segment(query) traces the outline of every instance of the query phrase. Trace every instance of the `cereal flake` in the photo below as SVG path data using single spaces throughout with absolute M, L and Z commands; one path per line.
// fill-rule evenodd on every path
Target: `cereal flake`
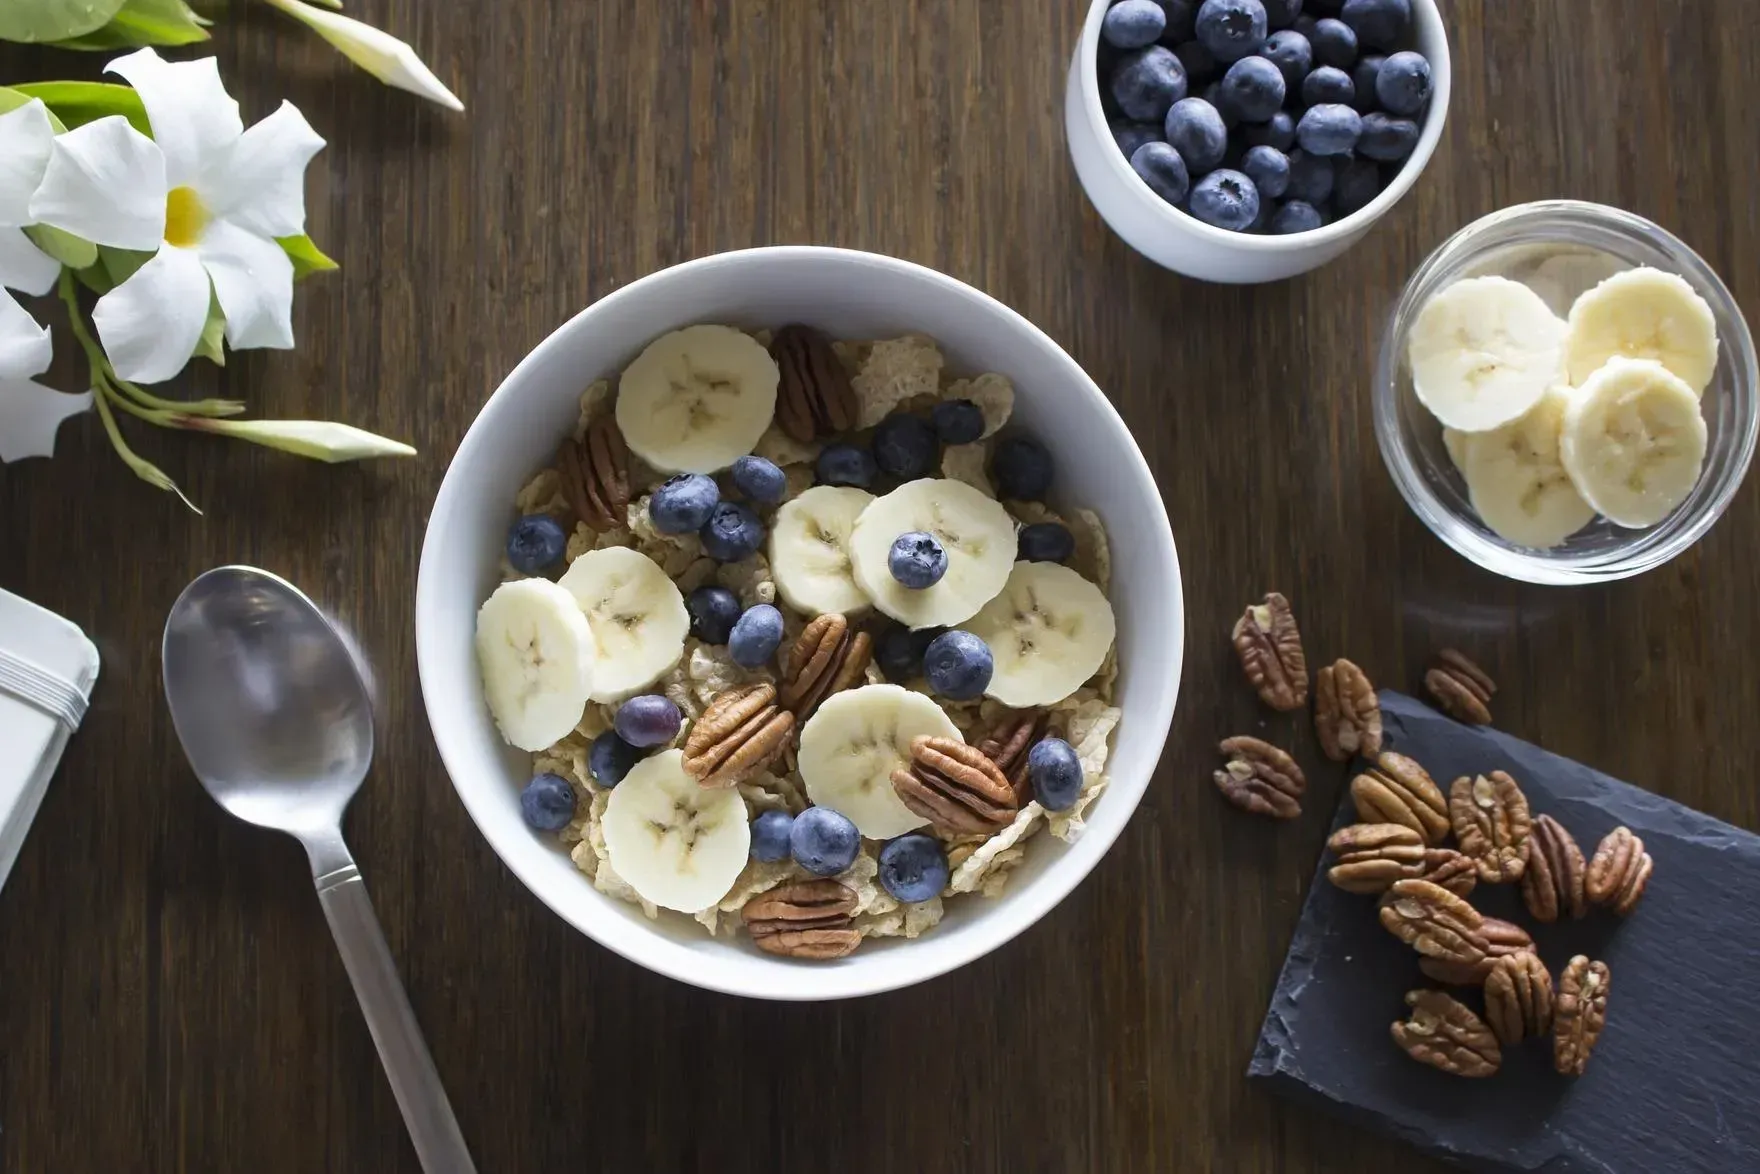
M 859 427 L 872 427 L 900 404 L 916 396 L 937 395 L 944 358 L 933 340 L 919 335 L 908 335 L 901 338 L 875 342 L 852 381 L 859 407 Z
M 942 397 L 947 400 L 970 399 L 980 410 L 984 419 L 984 429 L 980 439 L 987 439 L 999 431 L 1011 417 L 1015 398 L 1014 388 L 1008 377 L 998 373 L 984 373 L 973 379 L 956 380 L 949 384 Z
M 802 443 L 792 438 L 773 422 L 760 438 L 754 449 L 754 454 L 770 461 L 786 471 L 793 466 L 811 466 L 818 456 L 822 446 L 812 443 Z
M 1016 847 L 1035 831 L 1046 812 L 1035 800 L 1022 808 L 1010 825 L 981 844 L 952 872 L 944 897 L 978 890 L 985 878 L 994 868 L 1011 866 L 1025 851 Z M 1008 854 L 1008 859 L 998 859 Z
M 989 446 L 981 441 L 972 444 L 947 446 L 942 453 L 941 472 L 944 477 L 966 483 L 993 499 L 997 496 L 986 471 L 989 457 Z
M 669 577 L 676 578 L 704 555 L 700 541 L 695 533 L 678 535 L 662 533 L 654 527 L 649 511 L 649 495 L 643 495 L 628 506 L 628 540 L 622 543 L 608 543 L 603 545 L 630 545 L 662 567 Z

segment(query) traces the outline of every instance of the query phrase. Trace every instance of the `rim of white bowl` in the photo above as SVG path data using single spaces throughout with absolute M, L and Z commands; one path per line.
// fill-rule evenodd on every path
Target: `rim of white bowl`
M 1252 252 L 1278 253 L 1308 249 L 1344 238 L 1378 220 L 1412 188 L 1429 163 L 1444 129 L 1452 85 L 1452 64 L 1447 32 L 1435 0 L 1413 0 L 1415 29 L 1432 39 L 1437 51 L 1428 54 L 1435 88 L 1419 141 L 1398 174 L 1370 203 L 1353 213 L 1315 230 L 1284 235 L 1263 235 L 1219 229 L 1175 208 L 1151 190 L 1118 150 L 1102 150 L 1106 166 L 1120 184 L 1155 215 L 1211 241 Z M 1093 0 L 1081 35 L 1079 54 L 1084 108 L 1091 126 L 1104 145 L 1113 141 L 1100 96 L 1098 66 L 1100 34 L 1104 16 L 1115 0 Z
M 757 255 L 831 259 L 854 266 L 894 270 L 944 287 L 1011 321 L 1039 346 L 1056 370 L 1056 382 L 1083 389 L 1095 410 L 1098 426 L 1112 431 L 1130 455 L 1131 472 L 1167 539 L 1159 570 L 1181 612 L 1174 645 L 1160 664 L 1134 667 L 1133 673 L 1171 673 L 1172 685 L 1146 719 L 1131 724 L 1164 752 L 1183 674 L 1184 628 L 1183 585 L 1172 529 L 1153 474 L 1127 426 L 1096 383 L 1057 342 L 1019 312 L 967 283 L 913 262 L 859 250 L 794 245 L 735 250 L 689 261 L 651 273 L 587 305 L 554 330 L 514 367 L 479 410 L 450 461 L 427 524 L 418 569 L 415 621 L 419 681 L 430 728 L 452 785 L 478 830 L 504 865 L 554 914 L 605 948 L 653 972 L 706 990 L 774 1001 L 822 1001 L 883 993 L 933 979 L 992 953 L 1038 922 L 1080 884 L 1108 851 L 1134 815 L 1162 756 L 1159 752 L 1138 779 L 1111 778 L 1104 802 L 1127 805 L 1117 824 L 1095 827 L 1068 845 L 1030 890 L 1016 889 L 990 904 L 965 939 L 923 953 L 921 969 L 890 968 L 877 978 L 860 966 L 812 969 L 811 989 L 772 989 L 724 979 L 699 956 L 659 934 L 603 935 L 552 898 L 517 844 L 501 844 L 484 815 L 486 799 L 459 782 L 461 751 L 447 715 L 435 711 L 436 669 L 422 633 L 445 622 L 439 599 L 436 534 L 456 510 L 462 483 L 452 471 L 493 441 L 495 418 L 512 399 L 529 368 L 542 364 L 588 316 L 653 284 L 681 281 L 715 268 L 740 265 Z

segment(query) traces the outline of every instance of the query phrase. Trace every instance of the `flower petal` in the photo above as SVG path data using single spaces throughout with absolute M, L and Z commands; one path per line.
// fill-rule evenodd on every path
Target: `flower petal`
M 0 287 L 18 290 L 29 295 L 42 295 L 52 289 L 60 273 L 61 264 L 37 248 L 20 228 L 0 227 Z
M 293 296 L 293 264 L 279 244 L 228 221 L 212 222 L 197 248 L 226 318 L 226 343 L 235 350 L 257 348 L 290 349 L 294 344 L 291 316 Z
M 47 370 L 52 358 L 52 343 L 49 329 L 38 324 L 34 318 L 8 294 L 0 291 L 0 379 L 28 378 Z
M 29 207 L 31 197 L 40 185 L 49 159 L 54 133 L 46 108 L 41 100 L 33 99 L 25 105 L 0 116 L 0 227 L 21 227 L 30 224 Z
M 92 316 L 105 351 L 117 374 L 123 379 L 143 383 L 161 382 L 178 374 L 192 357 L 206 321 L 210 302 L 210 281 L 196 252 L 167 244 L 128 280 L 99 300 Z
M 111 62 L 106 71 L 122 76 L 139 93 L 157 142 L 165 154 L 168 186 L 172 188 L 192 184 L 216 159 L 224 159 L 244 131 L 237 102 L 228 95 L 220 79 L 216 59 L 210 57 L 183 63 L 167 63 L 150 47 Z
M 95 244 L 127 249 L 154 250 L 162 242 L 165 228 L 167 188 L 164 157 L 158 145 L 132 128 L 123 116 L 106 117 L 56 137 L 42 183 L 30 202 L 30 219 L 62 229 Z
M 211 168 L 199 183 L 213 218 L 231 221 L 262 237 L 300 236 L 305 226 L 304 174 L 309 161 L 326 144 L 296 107 L 285 101 L 278 110 L 246 131 L 223 166 Z
M 76 395 L 66 394 L 27 380 L 0 380 L 0 464 L 30 457 L 52 457 L 56 434 L 61 423 L 69 417 L 89 409 L 93 401 L 92 392 Z
M 464 105 L 432 72 L 407 43 L 377 28 L 337 13 L 323 11 L 295 0 L 269 0 L 274 6 L 306 24 L 356 64 L 386 84 L 418 95 L 454 111 L 463 111 Z

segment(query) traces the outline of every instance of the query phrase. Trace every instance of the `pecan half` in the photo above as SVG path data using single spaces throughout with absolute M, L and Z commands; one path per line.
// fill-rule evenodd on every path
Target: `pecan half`
M 1572 918 L 1582 918 L 1586 911 L 1585 888 L 1585 860 L 1571 833 L 1549 815 L 1541 815 L 1534 820 L 1530 837 L 1525 870 L 1521 881 L 1524 901 L 1531 915 L 1540 922 L 1551 924 L 1566 915 Z
M 911 766 L 895 769 L 891 777 L 895 792 L 909 810 L 930 820 L 938 829 L 953 833 L 994 833 L 1012 822 L 1018 811 L 1012 786 L 995 763 L 974 746 L 949 738 L 920 735 L 911 741 Z
M 1489 725 L 1493 720 L 1487 704 L 1496 690 L 1494 682 L 1481 668 L 1463 654 L 1453 649 L 1445 649 L 1437 655 L 1437 664 L 1426 673 L 1425 686 L 1441 708 L 1456 719 L 1468 724 Z
M 1472 859 L 1452 849 L 1444 848 L 1429 848 L 1426 852 L 1423 867 L 1415 878 L 1429 881 L 1464 898 L 1472 893 L 1477 883 L 1477 868 Z
M 1246 676 L 1266 705 L 1279 711 L 1293 711 L 1306 705 L 1309 690 L 1306 660 L 1296 622 L 1287 600 L 1283 595 L 1273 592 L 1266 595 L 1262 603 L 1249 606 L 1233 628 L 1232 640 Z
M 1513 1046 L 1526 1037 L 1541 1037 L 1551 1029 L 1553 1010 L 1553 986 L 1550 974 L 1538 957 L 1531 951 L 1522 951 L 1495 960 L 1483 983 L 1487 1022 L 1503 1046 Z
M 849 374 L 833 349 L 830 338 L 810 325 L 790 324 L 775 330 L 768 350 L 780 369 L 775 418 L 786 434 L 798 442 L 807 443 L 854 429 L 858 416 L 858 405 Z
M 1316 681 L 1315 727 L 1325 754 L 1334 761 L 1343 762 L 1356 755 L 1372 759 L 1380 753 L 1382 742 L 1382 722 L 1378 699 L 1366 674 L 1354 663 L 1341 658 L 1332 665 L 1319 670 Z
M 1393 1023 L 1391 1029 L 1393 1040 L 1412 1058 L 1451 1074 L 1473 1078 L 1487 1077 L 1497 1073 L 1501 1063 L 1501 1050 L 1496 1037 L 1485 1023 L 1467 1007 L 1443 992 L 1431 990 L 1414 990 L 1407 993 L 1406 1002 L 1411 1009 L 1406 1020 Z
M 1525 871 L 1532 825 L 1528 801 L 1513 777 L 1502 771 L 1493 771 L 1488 774 L 1456 779 L 1451 787 L 1449 805 L 1452 826 L 1461 851 L 1475 860 L 1482 881 L 1492 884 L 1517 882 Z
M 581 441 L 568 440 L 559 450 L 557 464 L 563 494 L 577 517 L 595 530 L 605 531 L 625 524 L 631 489 L 628 467 L 628 449 L 613 416 L 605 415 L 591 421 Z
M 1358 824 L 1340 829 L 1329 838 L 1327 846 L 1339 859 L 1327 874 L 1333 885 L 1348 892 L 1371 895 L 1381 894 L 1396 881 L 1416 877 L 1423 870 L 1426 850 L 1420 833 L 1399 824 Z
M 1227 738 L 1219 744 L 1220 752 L 1228 758 L 1224 768 L 1213 773 L 1213 779 L 1217 787 L 1230 802 L 1248 812 L 1279 819 L 1293 819 L 1301 813 L 1300 798 L 1306 788 L 1305 776 L 1292 757 L 1282 750 L 1259 739 L 1246 736 Z
M 1409 757 L 1388 750 L 1377 756 L 1373 767 L 1358 775 L 1351 783 L 1351 793 L 1359 818 L 1367 822 L 1388 822 L 1399 823 L 1417 830 L 1429 844 L 1438 845 L 1448 837 L 1450 830 L 1447 801 L 1441 789 L 1422 766 Z
M 1486 951 L 1483 957 L 1473 962 L 1427 957 L 1420 960 L 1420 969 L 1428 977 L 1445 984 L 1461 986 L 1479 986 L 1486 980 L 1494 964 L 1502 958 L 1525 951 L 1533 951 L 1535 947 L 1530 935 L 1517 924 L 1490 917 L 1482 917 L 1480 931 L 1486 941 Z
M 1555 1070 L 1564 1075 L 1581 1076 L 1585 1070 L 1591 1053 L 1605 1026 L 1610 985 L 1610 973 L 1607 964 L 1579 955 L 1572 958 L 1559 977 L 1554 1005 L 1553 1041 Z
M 803 959 L 830 960 L 848 956 L 861 942 L 860 934 L 853 928 L 852 915 L 857 903 L 857 894 L 836 880 L 820 879 L 785 884 L 748 900 L 740 914 L 756 945 L 767 952 Z
M 794 715 L 776 706 L 776 689 L 767 683 L 755 683 L 726 691 L 716 696 L 693 725 L 684 745 L 684 769 L 706 787 L 731 787 L 775 763 L 789 743 L 796 725 Z
M 1489 954 L 1490 946 L 1482 928 L 1484 919 L 1473 906 L 1447 890 L 1424 880 L 1401 880 L 1391 886 L 1379 909 L 1379 918 L 1383 927 L 1424 956 L 1471 966 L 1479 963 Z
M 1597 905 L 1608 907 L 1621 917 L 1627 916 L 1643 895 L 1654 868 L 1653 859 L 1646 851 L 1642 841 L 1626 827 L 1619 826 L 1601 841 L 1587 867 L 1583 887 L 1587 900 Z
M 1027 759 L 1029 751 L 1044 735 L 1048 717 L 1042 709 L 1013 712 L 1005 716 L 983 737 L 976 742 L 977 748 L 994 762 L 1011 784 L 1018 806 L 1024 806 L 1032 799 L 1031 788 L 1027 780 Z
M 832 613 L 818 616 L 807 624 L 791 650 L 781 684 L 781 704 L 804 723 L 826 698 L 860 682 L 872 657 L 872 644 L 867 632 L 851 631 L 847 618 L 840 614 Z

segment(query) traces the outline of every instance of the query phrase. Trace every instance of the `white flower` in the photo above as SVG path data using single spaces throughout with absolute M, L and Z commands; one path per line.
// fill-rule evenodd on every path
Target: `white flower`
M 52 344 L 49 331 L 40 325 L 5 291 L 0 289 L 0 464 L 33 456 L 51 456 L 56 432 L 62 420 L 91 406 L 92 394 L 67 395 L 37 384 L 32 377 L 46 371 L 52 359 Z
M 34 295 L 45 294 L 53 287 L 62 266 L 37 248 L 26 236 L 22 229 L 34 223 L 29 211 L 31 197 L 39 187 L 50 156 L 54 133 L 46 107 L 35 99 L 18 108 L 0 116 L 0 286 Z
M 146 48 L 108 66 L 134 86 L 145 107 L 155 138 L 147 139 L 118 116 L 101 119 L 54 138 L 49 164 L 29 210 L 39 220 L 101 245 L 158 252 L 139 271 L 100 300 L 92 317 L 107 355 L 120 378 L 145 383 L 164 381 L 179 373 L 194 353 L 207 320 L 212 290 L 225 317 L 227 343 L 234 349 L 292 347 L 293 264 L 275 239 L 304 232 L 303 171 L 324 142 L 289 102 L 247 131 L 212 59 L 170 64 Z
M 431 71 L 408 44 L 379 29 L 334 12 L 327 12 L 296 0 L 267 0 L 270 4 L 307 25 L 353 62 L 386 84 L 418 95 L 454 111 L 464 111 L 463 103 Z

